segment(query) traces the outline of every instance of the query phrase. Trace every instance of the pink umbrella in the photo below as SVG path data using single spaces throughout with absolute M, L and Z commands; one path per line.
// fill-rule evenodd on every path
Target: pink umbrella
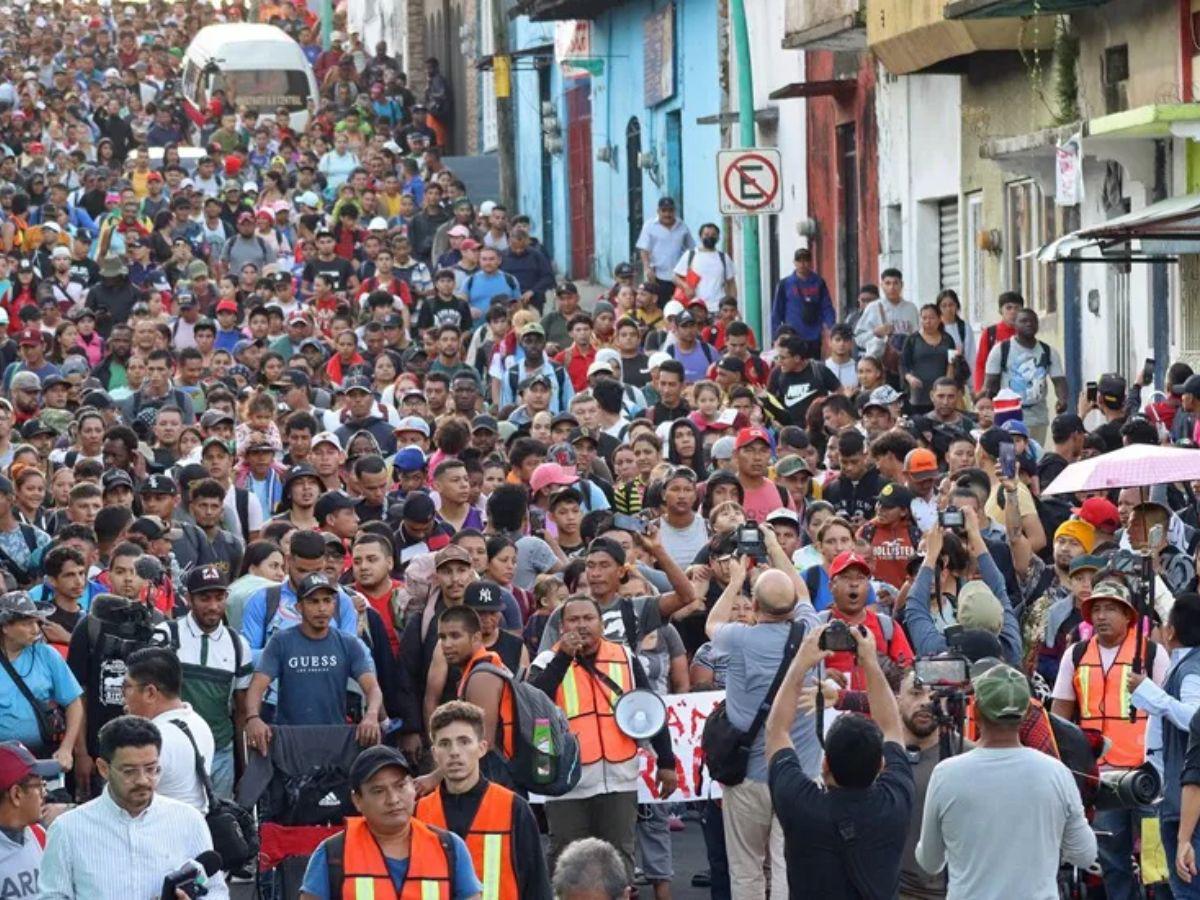
M 1040 493 L 1044 496 L 1130 487 L 1145 487 L 1157 484 L 1200 481 L 1200 452 L 1194 449 L 1165 446 L 1137 444 L 1124 447 L 1096 457 L 1069 465 Z

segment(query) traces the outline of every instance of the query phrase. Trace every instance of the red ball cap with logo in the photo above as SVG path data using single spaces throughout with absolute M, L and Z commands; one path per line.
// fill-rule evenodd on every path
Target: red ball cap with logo
M 844 551 L 835 557 L 830 567 L 829 575 L 831 579 L 852 568 L 860 568 L 865 574 L 870 575 L 870 565 L 864 557 L 852 551 Z
M 61 773 L 61 767 L 55 760 L 37 760 L 23 744 L 13 741 L 0 743 L 0 791 L 4 791 L 25 780 L 31 775 L 37 775 L 43 778 L 55 778 Z
M 766 429 L 758 426 L 742 428 L 738 434 L 736 439 L 735 448 L 739 450 L 757 441 L 761 441 L 765 443 L 770 447 L 771 443 L 770 437 Z

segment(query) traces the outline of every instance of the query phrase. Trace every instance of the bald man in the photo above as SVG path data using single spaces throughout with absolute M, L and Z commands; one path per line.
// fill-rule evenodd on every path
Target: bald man
M 769 525 L 762 526 L 770 569 L 760 569 L 751 592 L 754 624 L 730 623 L 733 601 L 743 594 L 747 578 L 747 561 L 739 555 L 730 564 L 730 582 L 707 618 L 706 629 L 716 651 L 727 656 L 729 665 L 726 676 L 726 709 L 731 724 L 744 731 L 748 731 L 777 671 L 793 657 L 805 630 L 817 626 L 817 617 L 806 588 Z M 721 868 L 713 854 L 718 838 L 723 837 L 728 860 L 727 879 L 746 886 L 738 893 L 762 898 L 766 890 L 764 867 L 769 850 L 771 862 L 771 900 L 787 900 L 788 891 L 783 832 L 772 811 L 764 744 L 764 731 L 760 730 L 751 746 L 746 778 L 741 784 L 725 788 L 723 805 L 723 833 L 705 824 L 715 895 Z M 798 713 L 791 729 L 792 740 L 804 772 L 814 778 L 819 774 L 821 754 L 812 717 Z M 705 811 L 705 820 L 715 820 L 722 814 L 714 808 Z

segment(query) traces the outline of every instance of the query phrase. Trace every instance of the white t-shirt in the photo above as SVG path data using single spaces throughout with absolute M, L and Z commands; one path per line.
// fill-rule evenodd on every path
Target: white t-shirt
M 696 287 L 696 296 L 704 301 L 710 313 L 717 314 L 719 301 L 725 296 L 725 288 L 726 282 L 736 277 L 736 270 L 732 259 L 722 251 L 699 248 L 694 251 L 686 251 L 675 264 L 674 275 L 685 277 L 689 269 L 689 255 L 691 259 L 691 269 L 700 279 Z
M 158 794 L 191 805 L 203 814 L 207 811 L 207 801 L 203 786 L 195 769 L 195 751 L 187 736 L 172 720 L 179 720 L 185 723 L 200 752 L 206 770 L 211 777 L 214 742 L 209 725 L 185 703 L 180 707 L 160 714 L 152 720 L 162 734 L 162 748 L 158 759 L 162 770 L 156 790 Z
M 856 363 L 852 358 L 843 363 L 838 362 L 831 357 L 825 360 L 825 366 L 836 376 L 843 387 L 856 389 L 859 383 L 857 378 Z

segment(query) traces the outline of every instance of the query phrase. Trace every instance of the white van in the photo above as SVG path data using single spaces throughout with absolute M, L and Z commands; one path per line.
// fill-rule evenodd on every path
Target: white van
M 267 24 L 231 23 L 206 26 L 197 33 L 186 50 L 182 75 L 182 90 L 189 117 L 196 124 L 203 121 L 215 91 L 224 90 L 228 108 L 246 107 L 272 119 L 280 106 L 289 109 L 290 128 L 297 133 L 305 129 L 309 119 L 308 103 L 319 96 L 318 86 L 311 66 L 298 43 L 279 28 Z

